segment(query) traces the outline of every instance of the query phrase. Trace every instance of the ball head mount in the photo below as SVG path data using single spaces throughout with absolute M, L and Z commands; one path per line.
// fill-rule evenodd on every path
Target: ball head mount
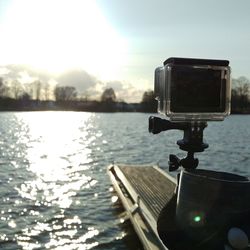
M 174 122 L 164 119 L 158 117 L 150 116 L 149 119 L 149 133 L 157 134 L 163 131 L 174 130 L 180 130 L 184 131 L 183 139 L 176 141 L 180 149 L 187 152 L 187 156 L 183 159 L 179 159 L 176 155 L 170 154 L 169 159 L 169 171 L 173 171 L 177 170 L 181 166 L 186 169 L 196 169 L 200 161 L 196 158 L 194 158 L 194 153 L 199 152 L 203 152 L 207 147 L 208 149 L 208 144 L 203 141 L 203 131 L 207 126 L 207 122 Z

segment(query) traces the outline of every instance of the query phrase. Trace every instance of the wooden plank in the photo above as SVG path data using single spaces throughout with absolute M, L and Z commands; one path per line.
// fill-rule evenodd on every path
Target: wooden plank
M 110 166 L 108 171 L 112 182 L 126 210 L 137 233 L 143 244 L 145 249 L 167 249 L 161 241 L 158 235 L 156 226 L 159 213 L 166 203 L 171 198 L 176 186 L 176 182 L 175 179 L 164 172 L 156 166 L 137 166 L 117 165 L 115 166 Z
M 150 227 L 148 227 L 147 223 L 146 223 L 144 218 L 142 217 L 140 212 L 140 208 L 137 203 L 135 203 L 133 199 L 132 200 L 128 193 L 127 195 L 122 183 L 118 179 L 113 167 L 109 167 L 109 174 L 113 185 L 123 205 L 138 236 L 145 250 L 168 250 L 162 243 L 158 237 L 153 233 L 152 232 Z
M 143 200 L 155 219 L 157 220 L 159 214 L 161 210 L 170 199 L 172 196 L 176 186 L 176 183 L 169 179 L 153 166 L 144 167 L 136 166 L 119 166 L 119 167 L 125 176 L 127 180 L 131 185 L 136 192 L 139 197 Z

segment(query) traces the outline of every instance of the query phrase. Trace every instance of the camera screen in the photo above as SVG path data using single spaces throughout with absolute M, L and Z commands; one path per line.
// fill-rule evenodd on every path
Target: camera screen
M 171 102 L 171 112 L 184 113 L 190 113 L 225 112 L 226 84 L 226 79 L 222 79 L 222 71 L 220 70 L 204 68 L 194 67 L 177 66 L 173 66 L 171 72 L 171 88 L 170 86 L 171 96 L 170 98 Z

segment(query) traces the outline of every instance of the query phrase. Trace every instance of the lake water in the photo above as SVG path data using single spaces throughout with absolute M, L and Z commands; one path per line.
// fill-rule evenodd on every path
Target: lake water
M 135 164 L 158 164 L 167 171 L 168 154 L 177 153 L 180 157 L 185 155 L 177 148 L 176 141 L 182 138 L 182 132 L 174 131 L 164 132 L 158 135 L 148 134 L 148 120 L 149 114 L 128 113 L 101 114 L 77 112 L 30 112 L 10 113 L 0 113 L 0 249 L 7 249 L 142 249 L 129 222 L 123 222 L 126 215 L 112 190 L 109 178 L 107 174 L 107 166 L 113 162 Z M 224 122 L 211 122 L 205 130 L 205 139 L 211 146 L 203 153 L 196 154 L 200 160 L 200 167 L 232 172 L 244 175 L 250 176 L 249 140 L 250 136 L 250 116 L 237 116 L 229 116 Z

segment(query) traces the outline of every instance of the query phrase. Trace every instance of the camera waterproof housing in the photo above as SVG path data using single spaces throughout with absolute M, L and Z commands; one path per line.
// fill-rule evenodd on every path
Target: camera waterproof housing
M 155 69 L 155 81 L 154 89 L 156 97 L 158 101 L 158 112 L 167 116 L 173 121 L 217 121 L 223 120 L 230 112 L 231 87 L 231 83 L 229 61 L 225 60 L 198 59 L 184 58 L 175 58 L 173 57 L 166 60 L 163 66 Z

